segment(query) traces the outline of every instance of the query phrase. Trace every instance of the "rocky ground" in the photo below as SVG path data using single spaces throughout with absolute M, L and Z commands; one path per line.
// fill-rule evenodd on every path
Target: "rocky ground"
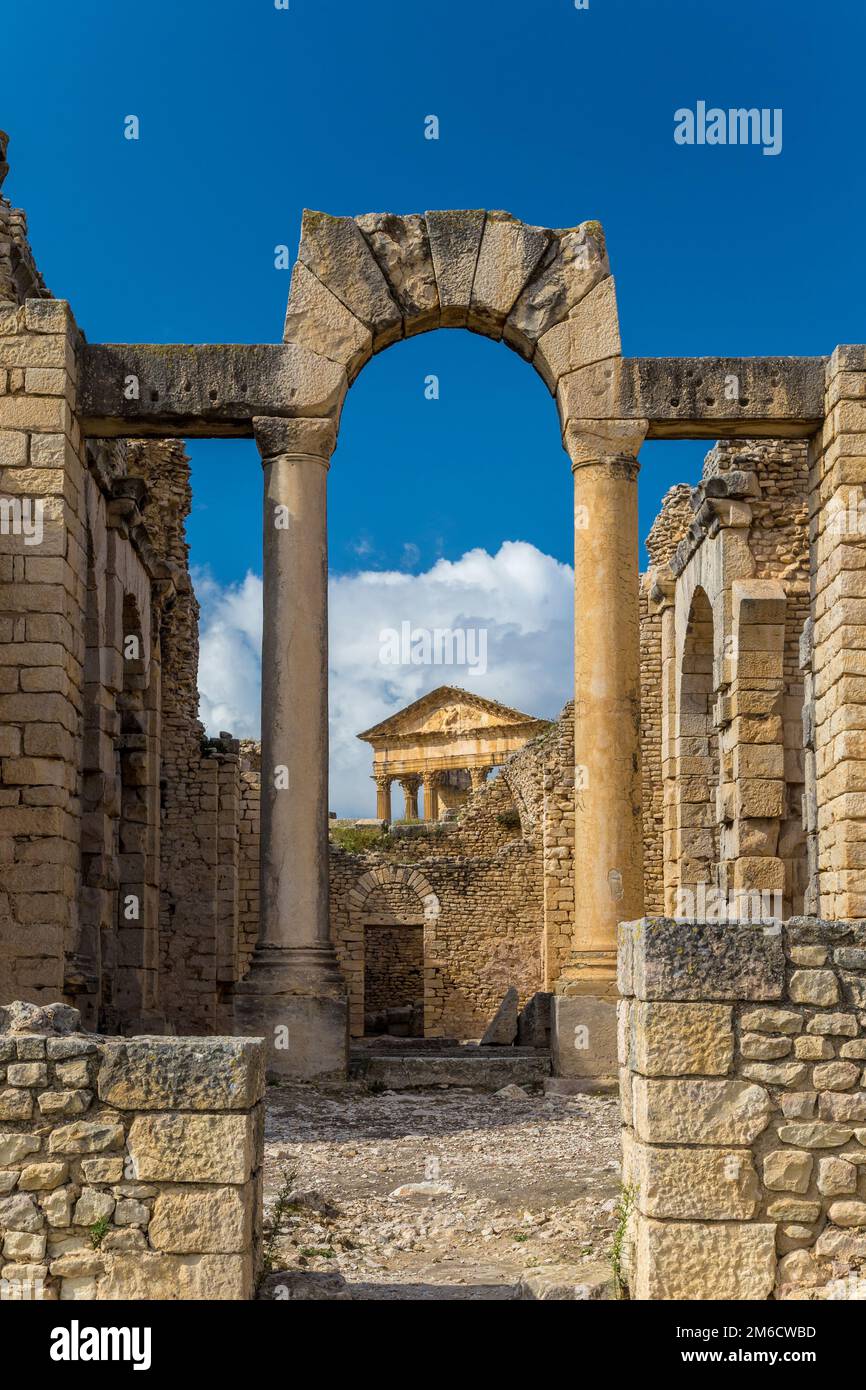
M 263 1285 L 262 1297 L 397 1300 L 489 1300 L 609 1297 L 610 1261 L 620 1183 L 618 1102 L 608 1097 L 549 1098 L 542 1095 L 493 1095 L 458 1088 L 372 1093 L 359 1082 L 337 1091 L 297 1085 L 274 1087 L 269 1091 L 265 1178 L 266 1226 L 278 1230 L 265 1238 L 268 1261 L 273 1274 Z

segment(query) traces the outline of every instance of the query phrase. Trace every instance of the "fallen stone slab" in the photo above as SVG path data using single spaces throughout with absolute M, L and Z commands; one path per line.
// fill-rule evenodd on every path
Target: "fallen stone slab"
M 481 1046 L 508 1046 L 514 1043 L 517 1037 L 518 1025 L 518 1008 L 519 998 L 517 989 L 512 985 L 507 991 L 493 1019 L 487 1028 L 481 1040 Z
M 526 1301 L 586 1301 L 613 1300 L 615 1296 L 613 1275 L 610 1265 L 605 1263 L 582 1265 L 558 1264 L 534 1268 L 523 1272 L 517 1286 L 516 1299 Z

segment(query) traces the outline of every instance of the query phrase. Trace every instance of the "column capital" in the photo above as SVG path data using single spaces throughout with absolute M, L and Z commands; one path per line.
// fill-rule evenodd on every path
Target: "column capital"
M 394 780 L 393 774 L 387 773 L 377 772 L 370 775 L 377 787 L 386 788 L 390 788 Z
M 275 458 L 284 456 L 313 459 L 328 467 L 331 456 L 336 446 L 336 427 L 333 421 L 323 418 L 305 418 L 291 419 L 280 417 L 255 417 L 252 422 L 254 436 L 264 465 Z
M 572 421 L 568 425 L 563 438 L 564 447 L 572 462 L 572 471 L 591 465 L 606 465 L 612 473 L 622 475 L 625 470 L 630 477 L 636 477 L 639 467 L 638 454 L 648 432 L 649 423 L 646 419 Z

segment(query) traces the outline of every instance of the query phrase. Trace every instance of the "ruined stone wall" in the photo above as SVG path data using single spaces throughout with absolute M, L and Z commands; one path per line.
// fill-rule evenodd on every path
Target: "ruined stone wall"
M 793 918 L 782 928 L 699 924 L 647 919 L 620 928 L 619 975 L 619 1046 L 624 1133 L 624 1181 L 632 1208 L 626 1245 L 631 1295 L 640 1299 L 814 1299 L 863 1297 L 866 1277 L 866 1131 L 866 937 L 862 922 L 827 922 Z
M 241 1300 L 253 1298 L 261 1258 L 264 1058 L 260 1039 L 105 1038 L 79 1032 L 76 1011 L 57 1005 L 41 1009 L 17 1003 L 0 1014 L 0 1300 L 148 1299 Z
M 365 927 L 364 962 L 365 968 L 364 1006 L 366 1015 L 413 1004 L 424 999 L 423 927 L 410 924 L 391 925 L 366 922 Z
M 332 842 L 330 852 L 330 912 L 332 937 L 349 991 L 352 1033 L 358 1037 L 364 1032 L 364 982 L 365 928 L 367 919 L 386 910 L 378 895 L 391 893 L 393 919 L 408 925 L 424 922 L 425 1033 L 429 1036 L 480 1037 L 511 983 L 517 986 L 523 1003 L 537 990 L 551 987 L 571 946 L 574 928 L 574 745 L 573 706 L 567 704 L 559 721 L 508 759 L 501 771 L 471 796 L 454 821 L 393 826 L 388 836 L 362 854 L 349 853 Z M 239 950 L 241 975 L 247 968 L 258 934 L 258 873 L 260 778 L 260 746 L 246 741 L 241 744 L 239 861 Z

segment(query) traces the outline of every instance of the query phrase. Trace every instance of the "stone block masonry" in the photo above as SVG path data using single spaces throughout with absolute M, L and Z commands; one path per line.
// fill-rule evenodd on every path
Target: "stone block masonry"
M 261 1249 L 264 1066 L 263 1042 L 253 1038 L 103 1037 L 81 1032 L 78 1012 L 63 1005 L 36 1006 L 18 1003 L 0 1009 L 0 1300 L 246 1300 L 254 1297 Z
M 767 927 L 687 923 L 661 918 L 624 924 L 620 929 L 619 1049 L 624 1133 L 624 1184 L 632 1202 L 625 1247 L 631 1297 L 643 1300 L 788 1300 L 863 1299 L 866 1283 L 866 924 L 800 918 Z

